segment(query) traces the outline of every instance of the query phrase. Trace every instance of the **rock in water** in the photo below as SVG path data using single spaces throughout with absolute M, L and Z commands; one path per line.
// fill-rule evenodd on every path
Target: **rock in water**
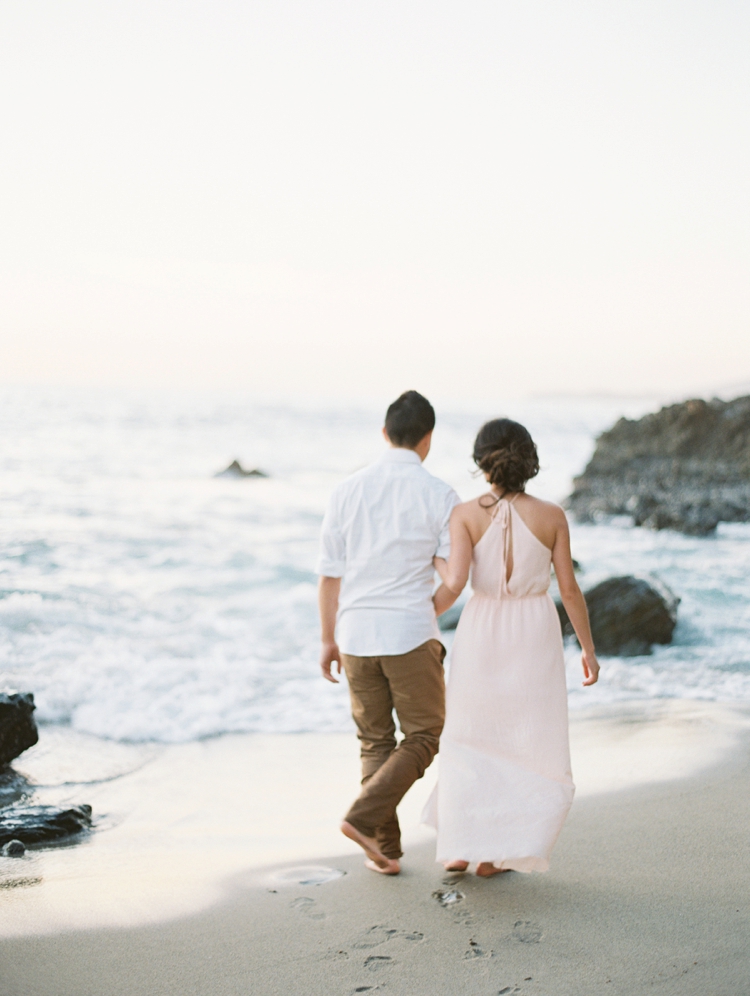
M 7 764 L 25 750 L 38 742 L 38 733 L 33 714 L 35 708 L 33 694 L 29 693 L 15 693 L 9 694 L 1 693 L 0 698 L 0 766 Z
M 269 475 L 257 468 L 248 470 L 242 467 L 238 460 L 234 460 L 226 469 L 215 474 L 214 477 L 230 477 L 243 478 L 247 477 L 262 478 L 267 478 Z
M 2 847 L 1 852 L 3 856 L 18 857 L 23 856 L 25 852 L 25 845 L 19 840 L 13 839 L 15 840 L 11 840 Z
M 591 521 L 599 515 L 631 514 L 636 525 L 658 529 L 669 528 L 693 535 L 711 534 L 719 522 L 750 521 L 750 395 L 729 402 L 694 400 L 666 407 L 639 420 L 620 419 L 612 428 L 599 437 L 594 455 L 582 475 L 574 481 L 574 490 L 568 501 L 569 508 L 581 521 Z
M 92 811 L 90 806 L 82 805 L 63 810 L 53 806 L 41 805 L 37 806 L 12 806 L 0 810 L 0 847 L 16 839 L 25 845 L 40 844 L 59 840 L 79 833 L 90 828 L 92 824 Z
M 584 596 L 588 607 L 593 638 L 598 653 L 603 655 L 634 656 L 651 653 L 652 644 L 667 644 L 671 642 L 677 619 L 677 607 L 680 600 L 668 587 L 658 580 L 625 576 L 607 579 L 591 588 Z M 558 602 L 557 607 L 564 635 L 574 635 L 573 628 L 562 604 Z

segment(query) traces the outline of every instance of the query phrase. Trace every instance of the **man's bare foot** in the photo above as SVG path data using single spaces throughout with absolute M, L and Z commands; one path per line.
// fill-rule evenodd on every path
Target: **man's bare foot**
M 345 821 L 341 824 L 341 832 L 360 846 L 365 852 L 369 860 L 366 866 L 383 874 L 399 874 L 400 868 L 397 860 L 389 858 L 382 854 L 375 839 L 364 835 L 349 823 Z
M 444 862 L 444 867 L 446 871 L 465 872 L 469 865 L 469 861 L 457 860 Z
M 400 873 L 400 865 L 398 860 L 394 859 L 386 859 L 388 862 L 388 867 L 380 867 L 376 862 L 370 859 L 367 859 L 364 864 L 370 870 L 386 875 L 396 875 Z
M 509 871 L 512 869 L 504 869 L 495 867 L 493 863 L 489 862 L 482 862 L 477 865 L 476 871 L 476 875 L 480 877 L 490 877 L 494 875 L 504 873 Z

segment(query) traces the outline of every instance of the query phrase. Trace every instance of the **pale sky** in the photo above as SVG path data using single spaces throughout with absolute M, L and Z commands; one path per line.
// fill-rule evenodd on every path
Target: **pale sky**
M 0 6 L 0 383 L 192 387 L 340 398 L 382 397 L 410 387 L 455 400 L 547 392 L 698 393 L 750 381 L 750 8 L 746 0 L 305 0 L 4 0 Z

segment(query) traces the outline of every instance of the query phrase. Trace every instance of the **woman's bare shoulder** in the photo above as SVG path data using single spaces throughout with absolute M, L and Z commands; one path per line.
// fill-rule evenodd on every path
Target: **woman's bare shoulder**
M 473 521 L 481 517 L 486 517 L 492 514 L 492 509 L 496 503 L 496 500 L 492 494 L 488 493 L 478 497 L 459 504 L 454 507 L 453 514 L 461 521 Z
M 541 499 L 531 495 L 524 493 L 519 496 L 528 511 L 536 517 L 551 522 L 560 523 L 567 522 L 567 518 L 564 509 L 557 503 Z

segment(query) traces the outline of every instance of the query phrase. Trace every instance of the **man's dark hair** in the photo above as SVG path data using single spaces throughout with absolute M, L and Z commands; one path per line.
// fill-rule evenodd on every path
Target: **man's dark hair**
M 425 436 L 435 428 L 435 412 L 429 401 L 416 391 L 411 390 L 404 393 L 388 407 L 385 420 L 385 429 L 391 442 L 398 447 L 414 449 Z

